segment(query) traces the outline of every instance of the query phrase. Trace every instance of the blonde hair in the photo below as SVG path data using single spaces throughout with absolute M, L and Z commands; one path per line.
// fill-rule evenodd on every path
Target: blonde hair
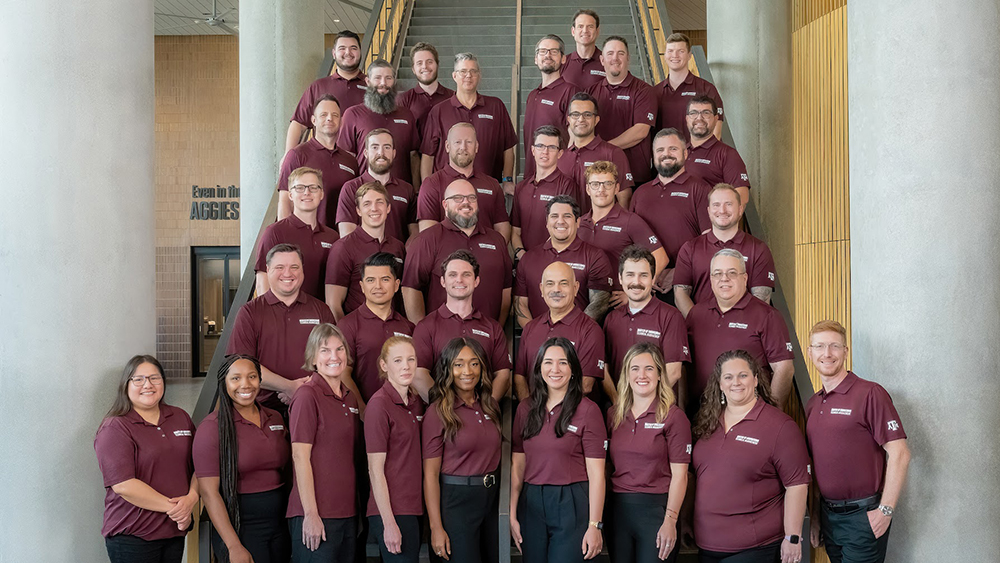
M 616 182 L 619 180 L 619 172 L 616 165 L 609 161 L 596 161 L 585 169 L 585 178 L 588 182 L 592 176 L 598 174 L 611 174 Z
M 658 381 L 656 389 L 656 414 L 655 419 L 657 423 L 662 422 L 675 402 L 675 396 L 667 379 L 665 361 L 658 345 L 648 342 L 639 342 L 632 346 L 626 353 L 618 380 L 617 389 L 619 399 L 615 405 L 612 422 L 612 428 L 616 429 L 625 419 L 626 415 L 631 409 L 634 403 L 634 397 L 630 384 L 628 374 L 631 363 L 637 357 L 643 354 L 650 354 L 658 372 Z
M 809 334 L 810 340 L 813 335 L 822 332 L 835 332 L 840 334 L 846 345 L 847 339 L 847 332 L 845 327 L 837 321 L 833 320 L 823 320 L 818 322 L 810 329 Z
M 369 191 L 373 191 L 382 195 L 388 204 L 389 200 L 389 196 L 387 191 L 381 182 L 375 180 L 375 181 L 364 183 L 356 191 L 355 199 L 356 207 L 360 208 L 362 199 Z
M 345 337 L 340 329 L 334 325 L 329 323 L 322 323 L 313 328 L 308 338 L 304 354 L 304 363 L 301 369 L 309 371 L 316 371 L 317 367 L 315 363 L 315 359 L 322 344 L 332 337 L 337 338 L 344 345 L 346 353 L 348 365 L 352 365 L 352 361 Z
M 378 373 L 380 380 L 385 380 L 388 376 L 387 372 L 382 367 L 383 363 L 388 363 L 388 355 L 391 348 L 398 344 L 406 344 L 415 349 L 411 336 L 396 335 L 386 339 L 382 346 L 378 359 Z
M 322 174 L 320 170 L 313 168 L 304 166 L 295 169 L 288 175 L 288 188 L 291 188 L 295 181 L 305 174 L 312 174 L 316 175 L 321 185 L 323 181 Z

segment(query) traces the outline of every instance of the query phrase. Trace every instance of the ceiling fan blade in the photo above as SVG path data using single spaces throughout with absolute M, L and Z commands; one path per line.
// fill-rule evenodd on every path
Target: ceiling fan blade
M 198 20 L 204 18 L 199 18 L 195 16 L 188 16 L 164 13 L 154 12 L 154 15 L 169 17 L 179 18 L 184 19 Z
M 199 21 L 193 23 L 182 25 L 168 27 L 157 30 L 159 32 L 171 31 L 177 29 L 194 27 L 203 24 L 204 22 Z
M 227 33 L 231 35 L 238 35 L 238 31 L 225 23 L 218 23 L 215 27 L 221 29 Z

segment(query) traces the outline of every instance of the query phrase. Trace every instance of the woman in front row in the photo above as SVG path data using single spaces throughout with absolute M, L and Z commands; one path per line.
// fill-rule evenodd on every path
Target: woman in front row
M 581 366 L 572 342 L 565 338 L 549 338 L 538 351 L 529 380 L 529 397 L 519 405 L 513 424 L 510 513 L 511 534 L 526 563 L 570 563 L 591 559 L 601 552 L 602 545 L 602 515 L 605 492 L 605 448 L 607 435 L 602 415 L 596 404 L 584 397 Z
M 677 558 L 677 520 L 686 490 L 691 448 L 691 426 L 682 409 L 675 404 L 675 397 L 665 374 L 665 362 L 658 346 L 647 341 L 635 345 L 626 352 L 617 388 L 619 400 L 608 412 L 609 452 L 613 468 L 612 476 L 614 529 L 611 555 L 615 561 L 634 563 L 653 563 L 660 560 L 672 562 Z
M 287 430 L 280 414 L 256 402 L 261 382 L 259 362 L 251 356 L 235 354 L 227 356 L 218 373 L 218 407 L 202 421 L 194 440 L 193 457 L 202 497 L 215 531 L 212 538 L 213 550 L 218 561 L 236 563 L 282 563 L 289 561 L 290 545 L 285 513 L 288 497 L 287 472 L 290 450 Z
M 720 354 L 703 397 L 693 431 L 695 441 L 693 459 L 696 478 L 694 525 L 701 563 L 798 563 L 801 558 L 801 531 L 810 479 L 808 454 L 805 441 L 798 427 L 790 417 L 772 405 L 769 389 L 754 358 L 743 349 Z
M 499 466 L 501 441 L 499 408 L 492 394 L 491 366 L 483 346 L 475 339 L 463 337 L 452 339 L 443 349 L 435 369 L 435 381 L 430 393 L 431 404 L 423 422 L 424 494 L 431 530 L 431 547 L 440 558 L 461 563 L 496 563 L 498 559 Z

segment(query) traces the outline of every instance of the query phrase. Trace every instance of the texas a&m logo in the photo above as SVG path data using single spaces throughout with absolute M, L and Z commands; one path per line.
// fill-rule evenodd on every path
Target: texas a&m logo
M 887 427 L 889 431 L 896 431 L 900 429 L 898 422 L 895 420 L 891 420 L 887 422 Z

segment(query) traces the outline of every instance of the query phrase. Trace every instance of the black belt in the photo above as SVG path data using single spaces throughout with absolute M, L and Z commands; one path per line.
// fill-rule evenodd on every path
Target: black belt
M 441 483 L 449 485 L 478 486 L 483 486 L 487 488 L 493 487 L 496 483 L 496 472 L 484 475 L 467 476 L 441 475 Z
M 852 511 L 861 508 L 867 508 L 878 505 L 880 501 L 880 493 L 866 498 L 852 500 L 838 501 L 823 500 L 824 505 L 832 512 L 837 513 L 843 513 Z

